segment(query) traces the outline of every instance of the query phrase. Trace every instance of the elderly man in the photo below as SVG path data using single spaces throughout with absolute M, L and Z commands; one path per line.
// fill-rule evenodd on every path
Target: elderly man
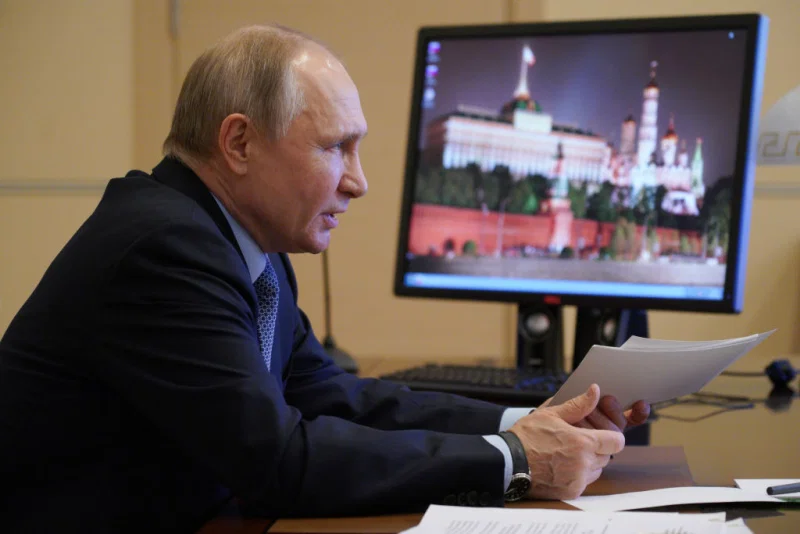
M 0 342 L 0 475 L 3 480 L 3 524 L 14 532 L 181 532 L 196 529 L 232 497 L 250 511 L 269 516 L 367 514 L 418 511 L 433 503 L 497 506 L 522 496 L 557 499 L 578 496 L 624 445 L 623 428 L 645 421 L 649 408 L 642 402 L 624 414 L 611 398 L 601 399 L 597 386 L 564 405 L 521 411 L 450 395 L 414 392 L 379 380 L 360 379 L 338 369 L 326 355 L 296 303 L 297 287 L 286 252 L 322 252 L 350 201 L 364 196 L 368 186 L 359 161 L 359 145 L 368 131 L 356 87 L 337 57 L 314 40 L 283 27 L 267 26 L 240 29 L 204 53 L 191 67 L 180 93 L 162 161 L 148 174 L 137 170 L 110 182 L 97 208 L 58 255 Z

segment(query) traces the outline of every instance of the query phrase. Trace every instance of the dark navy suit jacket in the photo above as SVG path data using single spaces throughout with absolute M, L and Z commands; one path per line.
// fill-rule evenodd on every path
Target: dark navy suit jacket
M 207 188 L 185 165 L 167 158 L 149 175 L 139 171 L 111 180 L 97 208 L 57 256 L 0 341 L 0 516 L 4 532 L 188 532 L 196 530 L 226 503 L 237 502 L 246 512 L 271 517 L 398 513 L 424 510 L 431 503 L 502 506 L 504 455 L 480 436 L 497 432 L 502 412 L 500 406 L 443 394 L 415 393 L 383 381 L 357 378 L 336 367 L 315 338 L 308 321 L 296 303 L 297 287 L 287 255 L 269 255 L 281 283 L 281 298 L 270 372 L 262 361 L 255 327 L 256 299 L 248 270 L 229 225 Z

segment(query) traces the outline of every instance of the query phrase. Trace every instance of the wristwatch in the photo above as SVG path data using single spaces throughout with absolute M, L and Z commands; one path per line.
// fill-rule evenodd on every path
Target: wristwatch
M 517 501 L 523 498 L 531 486 L 531 476 L 526 454 L 523 446 L 520 440 L 514 433 L 507 431 L 499 432 L 500 437 L 505 441 L 509 448 L 512 460 L 512 474 L 509 486 L 504 495 L 505 501 L 510 502 Z

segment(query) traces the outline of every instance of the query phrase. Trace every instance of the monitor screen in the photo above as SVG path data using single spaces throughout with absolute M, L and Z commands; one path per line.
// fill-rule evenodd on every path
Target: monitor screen
M 727 312 L 741 311 L 754 162 L 756 115 L 759 111 L 766 21 L 758 15 L 457 27 L 422 28 L 418 39 L 395 286 L 398 295 L 509 301 L 548 301 L 568 304 Z

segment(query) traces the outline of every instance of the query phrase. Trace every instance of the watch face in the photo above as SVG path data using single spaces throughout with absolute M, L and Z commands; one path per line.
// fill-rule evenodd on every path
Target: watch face
M 509 487 L 505 494 L 505 499 L 508 501 L 516 501 L 523 498 L 530 488 L 531 484 L 531 480 L 529 476 L 525 474 L 518 473 L 513 475 L 510 482 Z

